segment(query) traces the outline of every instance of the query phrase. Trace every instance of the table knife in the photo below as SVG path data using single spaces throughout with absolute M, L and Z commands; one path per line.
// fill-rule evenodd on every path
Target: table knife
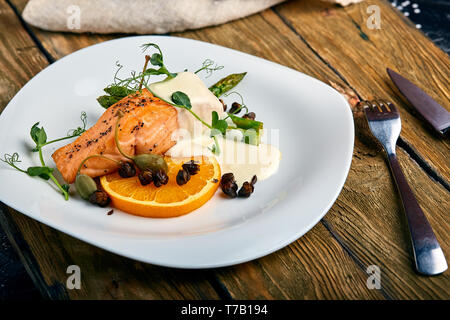
M 450 133 L 450 113 L 420 88 L 408 80 L 387 67 L 387 72 L 391 79 L 400 91 L 412 105 L 434 129 L 442 135 L 445 136 Z

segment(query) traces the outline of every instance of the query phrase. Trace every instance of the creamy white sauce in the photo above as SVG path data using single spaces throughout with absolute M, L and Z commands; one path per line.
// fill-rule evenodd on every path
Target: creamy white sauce
M 191 110 L 207 123 L 211 123 L 211 115 L 212 111 L 217 111 L 220 119 L 226 116 L 221 103 L 205 85 L 201 79 L 196 74 L 189 72 L 180 72 L 175 78 L 165 81 L 154 83 L 149 86 L 151 90 L 166 101 L 172 101 L 171 97 L 174 92 L 180 91 L 188 95 L 191 102 L 192 108 Z M 190 133 L 193 138 L 209 130 L 209 129 L 193 116 L 188 110 L 178 109 L 178 121 L 181 131 L 187 131 L 182 134 Z
M 166 154 L 173 157 L 186 157 L 203 155 L 216 156 L 220 164 L 222 173 L 232 172 L 239 186 L 246 181 L 250 181 L 255 174 L 260 181 L 266 179 L 277 171 L 281 157 L 280 151 L 274 146 L 262 143 L 257 146 L 244 143 L 241 139 L 240 132 L 233 130 L 227 133 L 226 138 L 218 137 L 218 142 L 220 149 L 220 154 L 216 155 L 212 153 L 210 148 L 214 145 L 214 141 L 209 135 L 209 129 L 205 126 L 186 110 L 178 109 L 178 119 L 180 129 L 173 138 L 178 142 Z M 173 79 L 152 84 L 150 88 L 154 93 L 167 101 L 171 101 L 172 94 L 177 91 L 182 91 L 189 96 L 192 106 L 192 110 L 207 123 L 211 123 L 211 111 L 217 111 L 221 119 L 227 116 L 220 101 L 213 95 L 197 75 L 189 72 L 181 72 Z

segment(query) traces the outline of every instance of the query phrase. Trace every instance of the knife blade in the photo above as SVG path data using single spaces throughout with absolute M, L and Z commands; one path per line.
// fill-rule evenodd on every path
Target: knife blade
M 387 72 L 391 79 L 400 91 L 413 106 L 434 129 L 444 136 L 449 132 L 450 126 L 450 113 L 420 88 L 402 76 L 391 69 L 387 68 Z

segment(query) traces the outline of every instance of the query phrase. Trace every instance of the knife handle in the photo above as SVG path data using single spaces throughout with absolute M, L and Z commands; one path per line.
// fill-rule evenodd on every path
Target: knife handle
M 413 248 L 416 270 L 420 273 L 426 275 L 436 275 L 444 272 L 447 268 L 447 263 L 445 257 L 441 248 L 427 219 L 419 205 L 412 191 L 409 186 L 400 166 L 395 154 L 389 154 L 388 158 L 391 170 L 395 179 L 398 190 L 400 194 L 404 209 L 407 219 Z

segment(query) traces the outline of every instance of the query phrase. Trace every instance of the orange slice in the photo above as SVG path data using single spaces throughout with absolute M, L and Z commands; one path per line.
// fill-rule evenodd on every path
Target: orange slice
M 111 197 L 112 205 L 117 208 L 125 212 L 141 216 L 159 218 L 173 217 L 182 215 L 190 212 L 200 207 L 212 197 L 218 188 L 221 174 L 219 165 L 214 157 L 171 158 L 165 157 L 169 169 L 168 174 L 169 180 L 168 184 L 157 188 L 153 183 L 145 186 L 141 185 L 137 175 L 130 178 L 122 178 L 116 173 L 103 176 L 100 180 L 102 186 L 105 192 Z M 190 180 L 186 184 L 179 186 L 176 181 L 176 176 L 183 163 L 187 162 L 192 159 L 199 162 L 200 170 L 196 175 L 192 175 Z

